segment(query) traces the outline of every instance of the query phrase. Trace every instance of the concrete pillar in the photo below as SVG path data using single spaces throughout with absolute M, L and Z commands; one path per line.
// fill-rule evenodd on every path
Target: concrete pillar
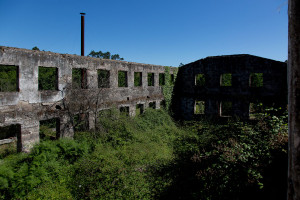
M 154 73 L 154 86 L 157 87 L 159 86 L 159 73 Z
M 93 89 L 98 88 L 98 77 L 97 70 L 86 70 L 87 80 L 87 88 L 89 89 Z
M 300 0 L 289 0 L 289 31 L 288 64 L 288 82 L 289 90 L 288 88 L 289 122 L 289 153 L 288 182 L 288 200 L 300 200 L 300 22 Z
M 62 138 L 67 137 L 71 137 L 71 139 L 74 135 L 74 129 L 71 123 L 70 122 L 70 117 L 67 115 L 65 115 L 60 117 L 60 137 Z
M 88 124 L 89 130 L 91 130 L 95 129 L 95 124 L 96 126 L 95 122 L 95 119 L 96 117 L 94 112 L 89 112 L 88 115 Z
M 25 122 L 22 124 L 21 125 L 21 133 L 22 151 L 25 152 L 29 152 L 35 144 L 39 142 L 40 141 L 39 134 L 39 122 L 38 120 L 28 119 L 23 121 Z

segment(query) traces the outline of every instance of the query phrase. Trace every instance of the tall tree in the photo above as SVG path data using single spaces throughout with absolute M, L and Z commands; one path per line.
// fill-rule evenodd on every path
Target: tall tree
M 117 60 L 124 60 L 124 58 L 121 58 L 119 54 L 112 54 L 109 52 L 105 52 L 99 51 L 97 52 L 93 50 L 87 55 L 91 57 L 106 59 Z

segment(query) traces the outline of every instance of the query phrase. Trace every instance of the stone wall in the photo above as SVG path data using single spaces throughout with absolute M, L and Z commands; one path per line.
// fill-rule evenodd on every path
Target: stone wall
M 231 106 L 231 116 L 236 116 L 242 119 L 249 119 L 249 107 L 250 103 L 261 103 L 266 106 L 287 106 L 287 67 L 286 63 L 250 55 L 243 55 L 218 56 L 212 57 L 208 57 L 180 67 L 178 72 L 174 90 L 174 96 L 172 104 L 172 109 L 177 119 L 181 119 L 190 120 L 199 117 L 222 117 L 222 102 L 229 102 Z M 222 74 L 230 74 L 231 78 L 231 86 L 221 86 Z M 258 75 L 262 76 L 262 85 L 251 85 L 251 80 L 250 76 Z M 200 101 L 204 104 L 204 110 L 203 114 L 199 114 L 195 113 L 195 104 Z M 198 74 L 202 75 L 205 80 L 203 85 L 197 85 L 196 78 Z
M 162 88 L 159 84 L 159 73 L 165 73 L 165 67 L 161 66 L 103 59 L 64 54 L 59 54 L 50 52 L 38 51 L 6 47 L 0 47 L 0 66 L 17 66 L 17 89 L 13 92 L 0 92 L 0 127 L 16 124 L 20 125 L 20 130 L 17 135 L 18 141 L 18 149 L 22 151 L 28 151 L 34 143 L 39 142 L 39 129 L 40 121 L 54 118 L 58 119 L 57 130 L 59 137 L 72 137 L 74 132 L 71 121 L 72 116 L 78 114 L 87 116 L 90 130 L 95 127 L 95 117 L 98 111 L 114 107 L 118 108 L 123 107 L 129 107 L 129 115 L 135 115 L 136 107 L 137 104 L 142 104 L 145 110 L 151 102 L 155 102 L 156 108 L 159 108 L 164 98 L 162 92 Z M 39 90 L 38 73 L 39 67 L 51 67 L 57 68 L 57 85 L 55 90 Z M 72 88 L 72 69 L 77 68 L 83 69 L 86 80 L 86 84 L 85 89 L 76 89 Z M 98 88 L 98 70 L 109 70 L 109 86 L 106 88 Z M 118 71 L 127 71 L 127 87 L 118 87 Z M 141 86 L 134 86 L 134 72 L 142 72 L 142 82 Z M 148 73 L 154 73 L 154 86 L 149 86 L 147 81 Z M 171 68 L 171 75 L 176 68 Z

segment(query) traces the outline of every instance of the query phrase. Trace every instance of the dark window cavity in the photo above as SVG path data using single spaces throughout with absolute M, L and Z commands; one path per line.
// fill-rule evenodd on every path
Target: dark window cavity
M 154 73 L 148 73 L 148 86 L 154 86 Z
M 14 66 L 0 65 L 0 92 L 14 92 L 19 91 L 19 71 L 17 66 Z
M 263 73 L 251 73 L 250 75 L 249 82 L 249 86 L 252 87 L 262 87 L 263 85 Z
M 87 87 L 87 80 L 86 69 L 80 68 L 75 68 L 73 69 L 72 70 L 72 88 L 75 89 L 86 89 Z
M 195 79 L 195 85 L 198 86 L 204 86 L 205 84 L 205 78 L 204 74 L 196 74 Z
M 228 73 L 224 73 L 226 74 L 222 74 L 220 78 L 220 86 L 232 86 L 232 74 Z
M 164 86 L 165 84 L 165 74 L 164 73 L 160 73 L 159 76 L 159 86 Z
M 142 72 L 134 72 L 134 85 L 135 87 L 142 86 Z
M 109 72 L 109 70 L 105 70 L 99 69 L 98 71 L 97 69 L 98 79 L 98 88 L 109 88 L 110 70 Z
M 39 67 L 38 76 L 38 89 L 41 90 L 58 90 L 58 69 L 54 67 Z
M 205 114 L 205 101 L 195 101 L 194 112 L 194 114 Z
M 127 71 L 118 71 L 118 87 L 128 87 L 127 76 Z

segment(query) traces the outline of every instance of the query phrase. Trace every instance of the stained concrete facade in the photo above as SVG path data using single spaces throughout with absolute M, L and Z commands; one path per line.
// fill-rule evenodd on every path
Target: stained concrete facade
M 241 54 L 243 55 L 218 56 L 205 58 L 180 67 L 178 72 L 174 90 L 174 95 L 172 105 L 172 109 L 174 114 L 177 119 L 191 120 L 200 117 L 222 117 L 222 102 L 229 102 L 231 106 L 231 116 L 236 116 L 242 119 L 249 119 L 249 107 L 250 103 L 261 103 L 272 106 L 287 106 L 287 63 L 272 60 L 251 55 Z M 261 75 L 263 80 L 260 86 L 251 85 L 251 76 L 253 73 Z M 231 78 L 231 86 L 222 86 L 221 81 L 223 74 L 230 74 Z M 202 114 L 196 113 L 196 109 L 195 104 L 200 101 L 204 106 L 204 111 Z M 199 73 L 205 80 L 203 85 L 197 85 L 196 78 Z
M 14 92 L 0 92 L 0 127 L 18 124 L 20 128 L 18 135 L 18 147 L 19 151 L 28 151 L 33 145 L 40 140 L 39 131 L 40 121 L 55 118 L 57 118 L 57 130 L 59 137 L 72 137 L 74 132 L 70 118 L 76 114 L 84 114 L 88 119 L 90 129 L 95 128 L 95 113 L 101 110 L 114 107 L 128 107 L 130 116 L 135 114 L 137 104 L 142 104 L 144 109 L 148 107 L 150 103 L 155 102 L 156 108 L 159 108 L 161 103 L 164 99 L 162 92 L 162 88 L 159 84 L 159 73 L 165 73 L 165 67 L 163 66 L 144 64 L 122 61 L 118 61 L 72 55 L 5 47 L 0 47 L 0 67 L 6 65 L 17 67 L 18 78 L 17 83 L 18 89 Z M 39 67 L 51 67 L 57 68 L 57 85 L 55 90 L 39 90 L 38 75 Z M 84 69 L 86 80 L 86 89 L 72 89 L 72 68 Z M 109 70 L 109 87 L 105 88 L 98 88 L 98 75 L 97 70 Z M 127 87 L 118 87 L 118 71 L 127 71 Z M 142 76 L 141 86 L 134 86 L 134 72 L 140 72 Z M 154 73 L 154 86 L 149 86 L 147 81 L 148 73 Z M 176 68 L 170 68 L 171 75 Z

